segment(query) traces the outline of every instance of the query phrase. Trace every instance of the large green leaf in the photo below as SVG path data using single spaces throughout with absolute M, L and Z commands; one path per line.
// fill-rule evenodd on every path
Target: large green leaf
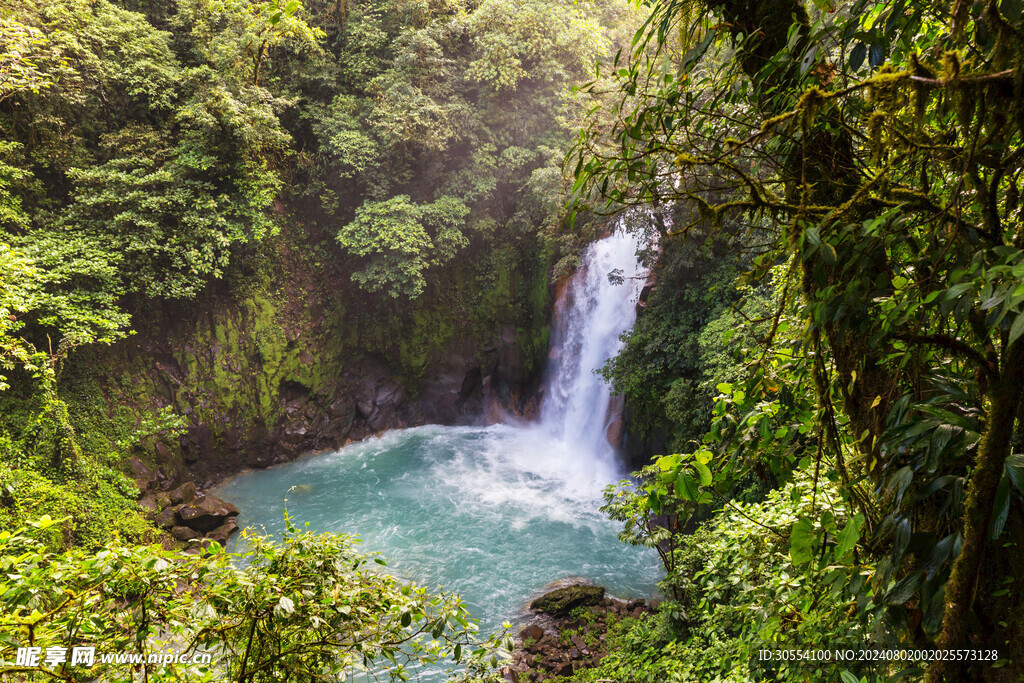
M 790 539 L 790 557 L 795 565 L 801 565 L 810 561 L 813 554 L 813 547 L 815 539 L 814 527 L 812 522 L 809 518 L 803 517 L 792 525 Z
M 1009 345 L 1014 343 L 1024 332 L 1024 312 L 1018 313 L 1010 329 L 1009 336 L 1007 344 Z
M 710 470 L 707 465 L 696 460 L 693 464 L 699 475 L 701 486 L 709 486 L 712 482 L 712 475 Z
M 860 537 L 860 530 L 864 522 L 864 516 L 858 513 L 855 517 L 850 520 L 839 533 L 837 539 L 837 545 L 835 551 L 835 557 L 838 559 L 845 557 L 855 546 Z
M 1005 464 L 1005 473 L 1010 482 L 1017 488 L 1019 492 L 1024 493 L 1024 454 L 1013 454 L 1007 460 Z

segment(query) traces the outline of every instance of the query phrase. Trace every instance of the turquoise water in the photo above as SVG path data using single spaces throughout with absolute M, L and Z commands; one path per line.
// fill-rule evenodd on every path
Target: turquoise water
M 618 597 L 651 596 L 662 573 L 655 551 L 625 546 L 616 539 L 620 528 L 600 512 L 602 486 L 617 479 L 620 473 L 567 446 L 540 427 L 497 425 L 487 427 L 425 427 L 396 431 L 342 449 L 266 470 L 245 473 L 228 481 L 216 493 L 240 508 L 239 523 L 278 534 L 284 529 L 282 509 L 285 505 L 298 524 L 309 522 L 310 529 L 360 535 L 364 551 L 381 551 L 394 575 L 426 587 L 459 593 L 481 624 L 482 633 L 499 630 L 502 622 L 523 617 L 528 602 L 552 581 L 573 576 L 588 578 Z

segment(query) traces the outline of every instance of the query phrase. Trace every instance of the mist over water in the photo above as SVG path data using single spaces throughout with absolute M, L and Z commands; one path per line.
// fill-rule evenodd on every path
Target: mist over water
M 619 335 L 631 326 L 642 275 L 635 258 L 636 241 L 619 233 L 589 246 L 581 266 L 557 306 L 550 366 L 540 420 L 537 424 L 476 427 L 429 426 L 395 431 L 341 449 L 266 470 L 245 473 L 226 482 L 217 493 L 240 508 L 239 524 L 283 532 L 282 506 L 300 523 L 309 522 L 310 529 L 360 535 L 363 551 L 380 551 L 389 561 L 389 572 L 428 588 L 458 592 L 481 623 L 482 633 L 499 629 L 502 622 L 524 615 L 528 601 L 552 581 L 572 576 L 586 577 L 620 597 L 650 595 L 662 573 L 654 551 L 622 545 L 616 537 L 621 527 L 601 514 L 602 488 L 623 475 L 605 435 L 610 397 L 608 388 L 594 372 L 620 347 Z M 613 285 L 606 275 L 619 269 L 626 280 Z

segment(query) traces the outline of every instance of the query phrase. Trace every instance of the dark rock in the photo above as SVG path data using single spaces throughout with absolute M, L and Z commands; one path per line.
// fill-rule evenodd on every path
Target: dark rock
M 605 590 L 602 586 L 579 585 L 573 585 L 562 588 L 556 589 L 533 601 L 530 606 L 534 610 L 545 612 L 554 616 L 565 616 L 573 609 L 580 606 L 587 606 L 599 604 L 604 597 Z
M 151 513 L 155 513 L 159 512 L 161 508 L 157 501 L 157 497 L 153 494 L 148 494 L 140 498 L 138 502 L 140 507 Z
M 647 307 L 648 300 L 651 294 L 657 285 L 657 281 L 656 274 L 652 271 L 649 275 L 642 288 L 636 307 L 637 316 L 639 317 Z
M 571 662 L 563 662 L 556 665 L 552 670 L 556 675 L 561 676 L 571 676 L 573 673 L 573 666 Z
M 213 451 L 213 435 L 209 426 L 204 423 L 190 425 L 186 434 L 181 438 L 182 452 L 183 457 L 186 463 L 192 464 L 198 462 L 202 455 Z
M 478 366 L 470 369 L 465 375 L 459 391 L 458 398 L 460 405 L 480 394 L 482 390 L 482 369 Z
M 610 421 L 606 430 L 606 439 L 610 445 L 617 449 L 621 448 L 623 441 L 625 430 L 625 422 L 623 417 L 620 413 Z
M 539 626 L 535 624 L 531 624 L 520 631 L 520 638 L 524 641 L 531 639 L 535 642 L 540 640 L 544 635 L 544 630 Z
M 162 510 L 154 519 L 155 524 L 165 529 L 169 529 L 177 525 L 177 513 L 178 506 L 173 507 L 168 507 Z
M 160 492 L 156 494 L 155 499 L 158 509 L 162 510 L 171 506 L 172 504 L 170 497 L 166 492 Z
M 311 395 L 312 391 L 309 387 L 299 382 L 286 379 L 282 379 L 279 383 L 278 388 L 279 397 L 285 402 L 291 402 L 302 399 L 306 399 Z
M 173 536 L 178 540 L 183 542 L 200 538 L 201 535 L 195 530 L 185 526 L 173 526 L 170 531 Z
M 609 444 L 617 449 L 621 448 L 625 432 L 624 405 L 624 395 L 612 396 L 606 414 L 606 438 Z
M 302 442 L 310 431 L 309 425 L 305 422 L 300 420 L 288 424 L 284 429 L 282 433 L 285 440 L 292 444 L 297 444 Z
M 575 647 L 571 647 L 569 651 L 570 658 L 574 660 L 579 659 L 581 655 L 579 650 Z
M 580 650 L 586 650 L 585 644 L 580 636 L 575 634 L 571 637 L 571 641 L 574 646 Z
M 211 540 L 216 541 L 222 546 L 226 544 L 232 534 L 238 531 L 239 527 L 233 518 L 232 518 L 212 531 L 207 534 L 207 538 Z
M 200 494 L 190 503 L 181 507 L 177 514 L 184 524 L 199 531 L 206 532 L 212 531 L 226 522 L 228 517 L 238 516 L 238 510 L 232 505 L 210 494 Z
M 154 444 L 154 449 L 156 456 L 161 463 L 169 463 L 172 458 L 172 451 L 164 442 L 158 442 Z
M 157 470 L 155 477 L 155 481 L 157 482 L 158 486 L 162 488 L 166 488 L 167 484 L 172 480 L 162 468 Z
M 187 482 L 169 492 L 169 498 L 171 503 L 177 505 L 179 504 L 190 503 L 196 498 L 196 489 L 194 483 Z
M 137 458 L 132 458 L 129 463 L 129 467 L 140 491 L 144 492 L 152 486 L 154 482 L 154 474 L 142 461 Z

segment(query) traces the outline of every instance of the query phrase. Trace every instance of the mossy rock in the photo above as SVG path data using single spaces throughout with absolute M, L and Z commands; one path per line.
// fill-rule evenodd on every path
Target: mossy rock
M 605 588 L 601 586 L 581 585 L 572 585 L 554 590 L 538 598 L 531 603 L 531 609 L 544 612 L 557 617 L 567 616 L 575 608 L 600 604 L 604 597 Z

